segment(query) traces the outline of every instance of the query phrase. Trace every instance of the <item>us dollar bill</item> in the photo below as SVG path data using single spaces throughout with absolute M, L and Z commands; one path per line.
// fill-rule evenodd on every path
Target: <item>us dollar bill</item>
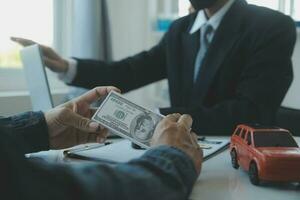
M 107 128 L 113 133 L 130 140 L 134 143 L 141 146 L 145 148 L 149 148 L 151 139 L 154 133 L 154 131 L 158 123 L 162 120 L 164 116 L 153 112 L 147 109 L 132 102 L 125 98 L 120 94 L 113 91 L 108 94 L 92 118 L 95 121 Z

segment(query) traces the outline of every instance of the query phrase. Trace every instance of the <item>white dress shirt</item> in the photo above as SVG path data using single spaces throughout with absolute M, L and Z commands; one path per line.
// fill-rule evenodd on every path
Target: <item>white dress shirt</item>
M 229 0 L 223 7 L 214 14 L 211 18 L 207 19 L 204 10 L 197 11 L 199 12 L 198 13 L 194 23 L 190 31 L 190 35 L 198 31 L 203 26 L 206 24 L 210 24 L 213 28 L 213 32 L 212 32 L 210 40 L 212 40 L 215 32 L 219 26 L 224 16 L 228 11 L 231 7 L 235 0 Z M 68 61 L 69 66 L 67 72 L 61 73 L 58 74 L 58 78 L 68 84 L 72 83 L 76 76 L 77 72 L 77 62 L 75 59 L 69 58 Z
M 62 73 L 58 73 L 58 78 L 64 82 L 68 84 L 71 84 L 75 78 L 77 73 L 77 60 L 70 58 L 69 58 L 65 60 L 69 61 L 68 62 L 68 67 L 67 71 Z
M 226 4 L 211 17 L 208 20 L 207 18 L 204 10 L 202 10 L 198 11 L 198 13 L 194 23 L 190 31 L 190 34 L 192 34 L 198 31 L 202 27 L 207 24 L 211 25 L 213 28 L 213 36 L 215 31 L 216 31 L 220 24 L 223 18 L 228 11 L 231 7 L 235 1 L 236 0 L 229 0 Z

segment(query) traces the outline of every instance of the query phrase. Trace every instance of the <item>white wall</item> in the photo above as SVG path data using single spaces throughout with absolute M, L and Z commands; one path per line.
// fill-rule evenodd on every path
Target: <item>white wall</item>
M 124 1 L 116 0 L 108 0 L 108 6 L 110 15 L 113 51 L 113 57 L 117 60 L 134 54 L 146 48 L 147 40 L 148 21 L 147 8 L 148 1 L 142 0 L 128 0 Z
M 115 60 L 122 59 L 148 49 L 155 45 L 158 41 L 155 37 L 155 33 L 153 33 L 153 21 L 160 9 L 156 10 L 156 3 L 158 8 L 160 8 L 159 0 L 156 2 L 156 0 L 128 0 L 124 1 L 116 0 L 109 0 L 108 3 L 111 23 L 113 58 Z M 143 106 L 153 109 L 159 107 L 164 107 L 169 105 L 168 97 L 163 99 L 158 97 L 160 97 L 167 92 L 166 81 L 145 87 L 126 94 L 128 98 Z M 158 89 L 158 88 L 162 88 L 162 92 Z M 173 3 L 177 3 L 174 0 Z
M 154 21 L 157 15 L 162 13 L 164 5 L 162 0 L 108 0 L 108 6 L 110 17 L 111 23 L 112 35 L 113 55 L 114 59 L 121 59 L 128 56 L 149 48 L 156 44 L 157 40 L 153 40 L 154 35 L 153 31 Z M 177 0 L 169 0 L 172 4 L 171 12 L 176 11 L 178 2 Z
M 290 89 L 289 90 L 283 103 L 283 105 L 288 107 L 300 109 L 300 29 L 298 29 L 298 36 L 296 45 L 293 57 L 293 62 L 294 76 L 294 80 Z

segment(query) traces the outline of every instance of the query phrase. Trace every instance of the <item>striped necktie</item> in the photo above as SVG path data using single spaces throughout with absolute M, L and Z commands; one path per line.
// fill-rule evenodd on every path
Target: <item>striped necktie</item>
M 211 42 L 213 37 L 214 31 L 213 27 L 209 24 L 205 24 L 201 29 L 200 34 L 200 47 L 196 58 L 194 70 L 194 82 L 196 82 L 199 75 L 200 67 L 201 69 L 202 62 L 206 54 L 208 48 Z

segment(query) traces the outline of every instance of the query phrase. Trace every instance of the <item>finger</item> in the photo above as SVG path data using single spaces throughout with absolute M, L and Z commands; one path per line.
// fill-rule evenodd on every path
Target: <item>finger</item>
M 196 133 L 195 132 L 191 132 L 192 137 L 194 141 L 198 141 L 198 137 Z
M 97 143 L 101 143 L 105 142 L 105 141 L 107 137 L 107 132 L 108 131 L 104 130 L 98 133 L 88 133 L 88 137 L 87 141 L 88 143 L 92 143 L 96 142 Z
M 24 46 L 29 46 L 34 44 L 38 44 L 37 43 L 31 40 L 26 39 L 22 38 L 15 37 L 11 37 L 10 39 L 15 42 L 16 42 L 21 45 Z
M 59 55 L 54 51 L 53 50 L 53 49 L 47 46 L 43 45 L 40 44 L 34 41 L 27 39 L 15 37 L 11 37 L 10 39 L 15 42 L 25 47 L 28 46 L 34 45 L 35 44 L 39 44 L 40 47 L 44 55 L 50 58 L 55 59 L 59 58 Z
M 89 136 L 87 136 L 87 141 L 86 139 L 85 143 L 93 143 L 97 141 L 97 134 L 93 133 L 85 133 Z
M 191 139 L 191 140 L 193 144 L 196 148 L 200 148 L 200 146 L 199 146 L 197 138 L 198 138 L 196 134 L 193 132 L 190 133 Z
M 90 115 L 93 116 L 95 116 L 93 115 L 97 112 L 98 108 L 92 107 L 90 109 Z
M 111 86 L 107 86 L 105 87 L 99 87 L 95 88 L 97 94 L 99 98 L 101 98 L 105 96 L 111 92 L 112 91 L 114 91 L 118 93 L 121 93 L 121 90 L 115 87 Z
M 173 113 L 175 114 L 170 114 L 165 117 L 164 120 L 168 120 L 173 122 L 177 122 L 181 115 L 178 113 Z
M 184 127 L 188 130 L 192 127 L 193 120 L 191 116 L 189 115 L 183 114 L 185 115 L 183 115 L 179 118 L 178 123 L 179 124 Z
M 99 143 L 104 143 L 106 141 L 108 134 L 108 130 L 106 129 L 104 129 L 101 133 L 97 135 L 96 142 Z
M 97 87 L 89 91 L 78 98 L 79 101 L 84 101 L 90 104 L 94 102 L 108 94 L 109 92 L 113 91 L 120 92 L 120 90 L 119 89 L 115 87 L 110 86 L 108 87 Z

